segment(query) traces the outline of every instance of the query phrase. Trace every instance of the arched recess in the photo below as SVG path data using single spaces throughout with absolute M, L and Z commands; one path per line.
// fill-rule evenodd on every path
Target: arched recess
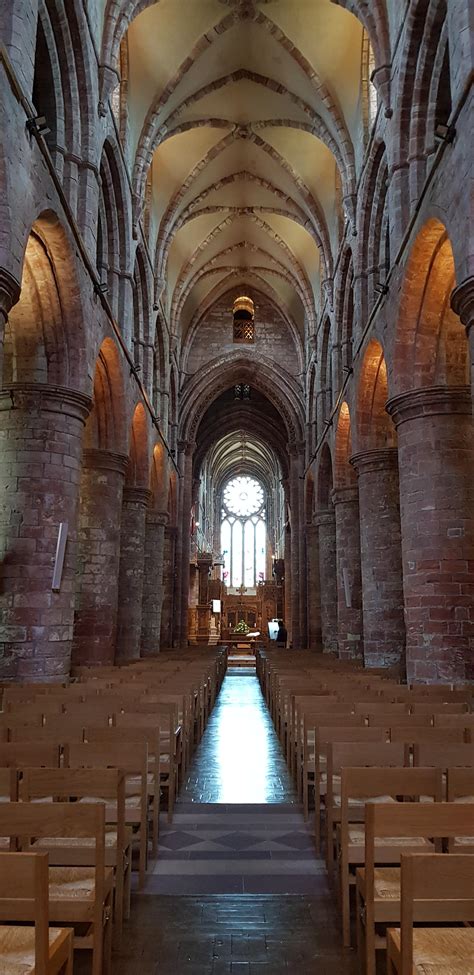
M 338 644 L 340 657 L 349 659 L 361 657 L 363 653 L 362 624 L 362 594 L 358 489 L 355 471 L 349 461 L 352 454 L 351 416 L 347 402 L 343 402 L 340 408 L 335 435 L 335 489 L 333 493 L 336 525 L 337 595 L 338 609 Z
M 126 276 L 130 268 L 131 260 L 131 216 L 129 199 L 130 195 L 126 186 L 122 162 L 118 149 L 108 138 L 104 143 L 100 164 L 100 189 L 97 234 L 97 244 L 96 263 L 99 274 L 104 285 L 108 287 L 110 301 L 116 316 L 121 322 L 127 340 L 129 331 L 124 320 L 124 313 L 127 307 L 126 300 L 126 287 L 129 283 Z
M 85 430 L 85 445 L 81 483 L 79 526 L 79 552 L 77 572 L 76 605 L 73 651 L 73 663 L 78 664 L 114 663 L 116 643 L 122 497 L 126 470 L 128 466 L 124 387 L 119 350 L 111 338 L 106 338 L 102 344 L 96 363 L 93 393 L 93 408 Z
M 396 431 L 385 409 L 388 398 L 388 387 L 387 368 L 382 347 L 377 340 L 371 339 L 364 354 L 358 385 L 357 406 L 357 447 L 358 451 L 383 449 L 396 447 Z
M 354 331 L 354 272 L 352 251 L 348 246 L 343 253 L 336 292 L 337 296 L 335 313 L 336 321 L 337 342 L 340 348 L 338 369 L 337 386 L 342 385 L 343 373 L 352 367 Z
M 385 283 L 390 267 L 390 227 L 388 201 L 388 170 L 385 146 L 383 142 L 375 142 L 371 148 L 367 171 L 361 189 L 358 208 L 360 225 L 359 266 L 364 269 L 366 280 L 361 289 L 362 316 L 367 317 L 378 295 L 377 286 Z
M 366 347 L 359 378 L 357 393 L 357 452 L 350 460 L 358 476 L 363 611 L 364 661 L 366 667 L 395 667 L 403 675 L 405 671 L 405 638 L 398 459 L 396 431 L 386 411 L 388 395 L 387 372 L 382 346 L 373 338 Z
M 320 357 L 320 384 L 321 406 L 321 414 L 319 418 L 320 423 L 318 434 L 322 435 L 324 422 L 331 416 L 333 393 L 332 369 L 331 328 L 331 322 L 328 316 L 326 317 L 323 328 L 321 352 Z
M 157 653 L 161 645 L 161 636 L 163 601 L 165 588 L 165 563 L 169 574 L 170 558 L 170 538 L 168 506 L 168 483 L 167 462 L 163 445 L 157 442 L 153 448 L 150 467 L 149 490 L 149 505 L 146 514 L 145 525 L 141 628 L 141 656 L 149 656 Z M 169 593 L 169 580 L 167 580 L 168 592 Z
M 92 403 L 85 391 L 85 329 L 73 257 L 66 234 L 55 214 L 47 210 L 35 221 L 26 243 L 19 299 L 11 310 L 5 331 L 2 382 L 0 392 L 0 438 L 2 443 L 0 536 L 2 548 L 0 598 L 2 625 L 0 648 L 0 675 L 27 680 L 68 679 L 70 669 L 72 628 L 74 607 L 72 596 L 76 556 L 78 499 L 84 425 Z M 52 585 L 58 538 L 67 539 L 60 586 Z M 37 610 L 32 613 L 32 592 Z
M 150 282 L 143 248 L 139 246 L 136 253 L 133 280 L 133 354 L 135 365 L 141 370 L 144 386 L 150 392 L 152 387 L 153 355 L 150 338 L 151 326 L 151 303 Z
M 267 397 L 280 414 L 285 424 L 285 433 L 289 441 L 302 441 L 304 428 L 304 410 L 301 392 L 297 383 L 278 374 L 274 363 L 267 358 L 261 357 L 258 363 L 251 357 L 238 352 L 223 356 L 213 361 L 187 384 L 183 387 L 180 415 L 180 440 L 193 440 L 200 421 L 206 410 L 218 395 L 238 383 L 247 383 Z
M 62 178 L 64 191 L 74 213 L 84 213 L 86 204 L 87 182 L 82 180 L 78 165 L 78 159 L 87 159 L 92 152 L 96 114 L 93 103 L 92 64 L 90 60 L 90 44 L 82 8 L 78 0 L 71 0 L 65 11 L 62 0 L 40 0 L 38 8 L 32 99 L 36 114 L 45 117 L 49 131 L 45 137 L 59 176 Z
M 469 381 L 468 346 L 465 330 L 450 304 L 451 296 L 456 280 L 452 247 L 445 227 L 437 219 L 429 219 L 420 231 L 412 248 L 406 268 L 401 297 L 394 353 L 393 380 L 394 391 L 399 392 L 415 388 L 438 385 L 463 386 Z
M 468 346 L 465 331 L 450 305 L 455 273 L 452 249 L 445 227 L 437 220 L 429 219 L 420 230 L 409 255 L 402 288 L 394 351 L 393 386 L 396 393 L 386 405 L 398 431 L 403 570 L 407 635 L 407 676 L 410 681 L 466 680 L 473 676 L 471 633 L 465 612 L 474 615 L 474 497 L 472 473 L 474 466 L 474 433 L 471 395 L 468 380 Z M 464 581 L 456 583 L 456 594 L 452 589 L 454 576 Z M 455 609 L 461 601 L 461 612 Z
M 404 50 L 405 54 L 401 66 L 396 102 L 398 111 L 397 144 L 400 166 L 409 166 L 409 173 L 402 174 L 402 202 L 408 206 L 417 200 L 426 177 L 428 164 L 436 148 L 435 131 L 438 124 L 447 125 L 451 112 L 451 94 L 446 0 L 414 0 L 407 14 Z
M 67 236 L 59 220 L 52 211 L 45 211 L 34 221 L 25 249 L 20 300 L 12 309 L 5 329 L 2 382 L 4 386 L 19 383 L 49 383 L 77 389 L 86 388 L 86 350 L 85 327 L 79 295 L 75 264 Z
M 316 364 L 313 362 L 310 368 L 307 380 L 307 412 L 308 434 L 307 452 L 310 458 L 312 456 L 317 440 L 317 408 L 316 385 Z
M 352 441 L 351 420 L 349 408 L 346 401 L 341 404 L 337 422 L 335 442 L 335 463 L 334 467 L 335 475 L 335 489 L 350 487 L 356 482 L 355 473 L 349 462 L 352 452 Z

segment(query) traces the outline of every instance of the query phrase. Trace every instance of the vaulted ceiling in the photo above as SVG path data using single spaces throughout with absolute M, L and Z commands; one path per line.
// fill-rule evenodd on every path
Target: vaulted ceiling
M 331 275 L 343 207 L 350 218 L 362 142 L 361 67 L 363 31 L 356 17 L 327 0 L 159 0 L 143 9 L 130 25 L 126 38 L 128 53 L 128 152 L 138 216 L 144 207 L 147 180 L 152 182 L 149 196 L 151 235 L 156 241 L 156 270 L 163 283 L 162 301 L 174 332 L 184 336 L 211 296 L 217 300 L 234 282 L 257 287 L 279 304 L 304 335 L 304 323 L 310 329 L 320 300 L 321 280 Z

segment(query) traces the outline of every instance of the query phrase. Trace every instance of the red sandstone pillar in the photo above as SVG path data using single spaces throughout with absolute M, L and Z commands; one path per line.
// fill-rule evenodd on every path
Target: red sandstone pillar
M 146 509 L 152 493 L 144 488 L 127 486 L 123 490 L 121 521 L 121 541 L 119 570 L 117 636 L 116 657 L 118 661 L 140 658 L 144 569 Z
M 471 388 L 472 393 L 474 394 L 474 274 L 456 286 L 451 297 L 451 304 L 453 309 L 460 319 L 466 330 L 469 344 L 470 356 L 470 366 Z
M 179 611 L 177 621 L 177 645 L 186 647 L 188 639 L 188 619 L 189 599 L 191 539 L 190 524 L 193 484 L 192 470 L 193 466 L 193 453 L 195 445 L 192 441 L 180 444 L 181 462 L 180 468 L 182 475 L 180 495 L 181 499 L 180 508 L 180 517 L 178 529 L 178 543 L 176 555 L 176 562 L 179 574 L 177 590 Z
M 117 629 L 118 581 L 120 554 L 120 529 L 124 476 L 128 461 L 127 456 L 100 449 L 86 449 L 84 453 L 84 460 L 81 487 L 81 505 L 79 523 L 78 583 L 73 648 L 73 661 L 75 665 L 113 664 L 115 659 Z
M 300 469 L 298 447 L 292 443 L 289 447 L 290 457 L 290 475 L 289 479 L 290 499 L 291 527 L 291 627 L 290 638 L 293 648 L 301 648 L 300 609 L 300 506 L 300 488 L 299 477 Z
M 76 556 L 77 524 L 83 429 L 91 404 L 90 398 L 82 393 L 55 386 L 25 383 L 12 385 L 0 391 L 0 426 L 2 442 L 2 458 L 0 469 L 1 602 L 0 647 L 0 673 L 24 680 L 66 679 L 69 675 L 74 614 L 74 580 Z M 60 523 L 67 523 L 67 540 L 63 570 L 59 590 L 52 591 L 53 574 Z
M 337 596 L 338 616 L 338 637 L 339 655 L 341 659 L 348 659 L 362 657 L 363 653 L 362 624 L 362 606 L 360 546 L 359 506 L 357 485 L 335 489 L 331 498 L 335 507 L 336 527 Z
M 319 577 L 319 552 L 318 537 L 319 533 L 317 525 L 307 525 L 305 530 L 307 562 L 307 589 L 308 611 L 308 648 L 321 651 L 321 611 Z
M 142 615 L 141 636 L 141 656 L 153 655 L 159 652 L 161 639 L 161 627 L 164 585 L 165 530 L 168 520 L 168 513 L 149 509 L 146 516 Z
M 318 532 L 319 562 L 319 580 L 321 623 L 321 638 L 323 652 L 338 652 L 337 605 L 337 580 L 335 510 L 319 511 L 313 520 Z
M 470 390 L 465 387 L 428 387 L 404 393 L 390 400 L 386 407 L 398 431 L 403 571 L 407 641 L 407 677 L 409 681 L 451 681 L 473 679 L 474 639 L 474 430 Z
M 401 664 L 403 673 L 405 666 L 405 633 L 403 591 L 398 467 L 398 452 L 396 448 L 370 450 L 356 455 L 350 460 L 358 474 L 363 612 L 364 662 L 366 667 L 381 667 Z
M 163 594 L 161 620 L 160 646 L 166 649 L 172 648 L 173 640 L 173 627 L 175 620 L 175 610 L 174 601 L 176 589 L 175 583 L 176 569 L 176 546 L 177 530 L 176 526 L 167 526 L 165 529 L 164 548 L 163 567 Z

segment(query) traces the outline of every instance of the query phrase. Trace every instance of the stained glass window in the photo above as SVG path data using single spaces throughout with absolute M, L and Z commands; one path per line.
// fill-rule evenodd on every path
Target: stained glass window
M 266 540 L 265 507 L 265 496 L 263 486 L 256 480 L 247 476 L 239 476 L 230 480 L 224 488 L 221 527 L 221 546 L 224 557 L 224 581 L 229 587 L 239 588 L 242 584 L 247 588 L 254 588 L 265 576 Z

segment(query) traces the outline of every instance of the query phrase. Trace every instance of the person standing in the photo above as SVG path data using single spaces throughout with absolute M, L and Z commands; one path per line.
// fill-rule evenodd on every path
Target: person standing
M 286 648 L 287 644 L 287 637 L 288 635 L 283 620 L 278 620 L 279 627 L 278 632 L 276 638 L 276 646 L 280 648 Z

